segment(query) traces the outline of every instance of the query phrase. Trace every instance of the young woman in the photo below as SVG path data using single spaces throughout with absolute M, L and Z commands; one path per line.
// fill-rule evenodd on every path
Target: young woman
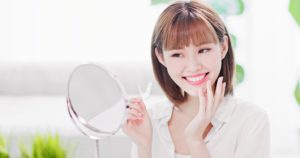
M 134 143 L 132 157 L 147 158 L 153 157 L 154 158 L 269 158 L 269 122 L 266 113 L 257 107 L 246 102 L 236 99 L 233 95 L 233 80 L 235 68 L 233 51 L 229 34 L 224 24 L 218 14 L 206 5 L 196 1 L 190 1 L 184 2 L 180 1 L 172 4 L 165 9 L 160 16 L 155 26 L 152 38 L 151 51 L 153 69 L 157 80 L 168 99 L 168 100 L 153 106 L 147 110 L 142 100 L 137 98 L 130 100 L 128 111 L 127 120 L 123 127 L 124 131 Z

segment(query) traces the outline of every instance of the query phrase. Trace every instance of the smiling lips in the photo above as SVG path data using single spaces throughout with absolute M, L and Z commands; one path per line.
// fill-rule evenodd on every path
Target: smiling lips
M 204 73 L 195 75 L 189 76 L 182 77 L 188 82 L 188 83 L 194 86 L 198 86 L 205 82 L 208 78 L 207 75 L 209 73 Z

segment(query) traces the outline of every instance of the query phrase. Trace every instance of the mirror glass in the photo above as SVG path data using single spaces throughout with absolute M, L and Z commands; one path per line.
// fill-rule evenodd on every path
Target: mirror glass
M 69 114 L 73 121 L 80 130 L 82 132 L 90 137 L 94 139 L 99 139 L 106 136 L 115 134 L 120 128 L 124 117 L 125 117 L 126 102 L 125 97 L 125 92 L 120 83 L 115 76 L 108 71 L 102 66 L 97 65 L 93 64 L 84 64 L 86 65 L 81 65 L 74 69 L 69 79 L 68 86 L 68 108 Z

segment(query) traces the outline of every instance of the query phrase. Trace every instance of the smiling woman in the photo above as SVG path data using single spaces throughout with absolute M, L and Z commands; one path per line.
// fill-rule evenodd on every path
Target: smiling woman
M 156 52 L 156 55 L 161 64 L 168 68 L 168 72 L 173 81 L 180 87 L 185 91 L 190 93 L 191 95 L 196 96 L 198 95 L 198 87 L 203 87 L 203 90 L 205 90 L 205 85 L 202 86 L 207 80 L 212 79 L 214 83 L 216 79 L 221 76 L 220 72 L 221 66 L 221 61 L 225 56 L 227 52 L 228 44 L 227 46 L 228 40 L 226 36 L 223 44 L 216 43 L 204 44 L 199 47 L 196 46 L 192 43 L 182 49 L 174 50 L 166 50 L 162 53 Z M 173 56 L 177 54 L 181 56 Z M 201 65 L 197 63 L 202 63 Z
M 186 3 L 184 7 L 177 5 L 173 5 L 164 11 L 157 22 L 152 38 L 152 61 L 154 69 L 154 72 L 161 86 L 169 95 L 167 95 L 172 101 L 177 103 L 184 102 L 187 98 L 175 92 L 179 90 L 178 84 L 181 79 L 181 77 L 198 75 L 193 72 L 208 73 L 208 69 L 212 69 L 215 71 L 210 71 L 210 75 L 213 82 L 219 77 L 225 75 L 224 82 L 228 83 L 226 89 L 226 93 L 232 93 L 232 85 L 234 66 L 233 50 L 231 45 L 231 41 L 226 28 L 217 13 L 208 8 L 204 11 L 200 10 L 200 7 L 192 4 Z M 166 75 L 159 75 L 160 70 L 165 74 L 170 73 L 170 78 Z M 167 64 L 175 64 L 167 69 L 164 68 Z M 179 75 L 178 81 L 175 77 L 179 73 L 184 73 Z M 167 79 L 171 84 L 163 84 Z M 204 69 L 198 66 L 205 66 L 210 68 L 204 68 Z M 197 62 L 202 62 L 202 65 L 197 65 Z M 191 64 L 188 68 L 186 63 Z M 181 69 L 187 69 L 184 71 Z
M 270 154 L 269 147 L 269 121 L 266 112 L 255 106 L 250 103 L 237 99 L 233 95 L 233 91 L 234 57 L 229 34 L 223 22 L 217 13 L 207 6 L 197 1 L 178 1 L 168 6 L 161 14 L 155 26 L 152 37 L 151 48 L 152 65 L 155 77 L 169 100 L 157 104 L 146 110 L 144 103 L 141 99 L 137 99 L 129 105 L 128 116 L 123 128 L 124 132 L 129 136 L 134 143 L 133 152 L 133 157 L 146 158 L 154 157 L 157 158 L 201 158 L 268 158 Z

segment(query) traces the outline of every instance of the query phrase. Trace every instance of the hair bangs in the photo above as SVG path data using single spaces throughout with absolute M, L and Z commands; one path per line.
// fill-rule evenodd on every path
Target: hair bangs
M 166 27 L 165 35 L 162 36 L 166 38 L 165 39 L 161 41 L 165 41 L 166 42 L 162 43 L 163 49 L 167 50 L 176 49 L 181 49 L 190 45 L 191 43 L 197 46 L 208 43 L 217 43 L 218 41 L 217 35 L 210 23 L 202 18 L 196 17 L 192 17 L 190 13 L 189 15 L 185 16 L 184 15 L 180 17 L 180 16 Z

